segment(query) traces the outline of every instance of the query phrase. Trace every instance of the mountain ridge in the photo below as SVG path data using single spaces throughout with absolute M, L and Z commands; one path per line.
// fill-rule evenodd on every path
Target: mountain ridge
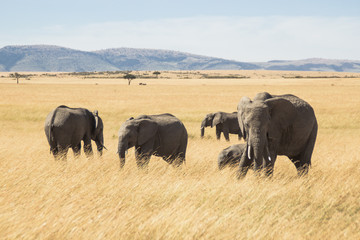
M 11 45 L 0 48 L 0 71 L 5 72 L 33 72 L 37 71 L 48 72 L 80 72 L 103 71 L 134 70 L 278 70 L 301 71 L 324 71 L 347 72 L 360 72 L 360 61 L 356 60 L 346 60 L 315 58 L 311 58 L 299 60 L 273 60 L 266 62 L 244 62 L 200 55 L 170 50 L 135 48 L 112 48 L 93 51 L 84 51 L 53 45 Z

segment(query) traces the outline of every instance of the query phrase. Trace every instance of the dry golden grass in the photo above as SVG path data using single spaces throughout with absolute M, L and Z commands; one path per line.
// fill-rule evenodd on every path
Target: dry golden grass
M 208 71 L 212 75 L 237 74 L 250 77 L 243 79 L 196 79 L 196 72 L 162 72 L 159 79 L 147 79 L 135 80 L 130 87 L 124 79 L 100 78 L 87 78 L 64 76 L 51 77 L 39 75 L 32 77 L 30 81 L 20 79 L 21 84 L 17 85 L 4 72 L 0 81 L 0 238 L 5 239 L 215 239 L 360 239 L 360 159 L 359 154 L 360 132 L 360 78 L 344 78 L 358 74 L 247 71 L 234 71 L 224 72 Z M 279 157 L 276 163 L 274 177 L 270 179 L 256 179 L 251 170 L 243 181 L 236 180 L 234 168 L 219 172 L 217 168 L 217 156 L 222 149 L 238 142 L 236 136 L 230 135 L 231 142 L 216 141 L 214 129 L 206 129 L 206 139 L 200 139 L 200 122 L 206 113 L 217 111 L 234 111 L 242 95 L 252 97 L 261 90 L 275 94 L 292 93 L 306 100 L 314 107 L 319 123 L 319 130 L 309 175 L 303 178 L 297 178 L 295 168 L 287 158 Z M 122 122 L 129 117 L 141 114 L 172 113 L 183 121 L 189 133 L 189 140 L 186 166 L 175 170 L 159 158 L 152 157 L 147 173 L 137 170 L 133 150 L 129 151 L 125 168 L 120 172 L 117 151 L 117 132 Z M 105 152 L 102 158 L 87 159 L 83 155 L 75 160 L 71 151 L 67 162 L 55 161 L 50 154 L 43 128 L 45 117 L 52 109 L 61 104 L 77 107 L 85 107 L 91 110 L 98 109 L 105 126 L 105 144 L 109 150 Z M 281 76 L 333 76 L 337 74 L 342 78 L 284 78 Z M 136 85 L 140 81 L 149 84 L 145 86 Z

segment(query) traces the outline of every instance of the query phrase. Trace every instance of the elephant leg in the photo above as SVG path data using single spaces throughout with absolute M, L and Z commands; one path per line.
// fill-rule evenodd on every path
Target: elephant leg
M 311 159 L 315 143 L 317 134 L 318 127 L 316 123 L 313 128 L 312 132 L 306 145 L 305 149 L 299 156 L 299 157 L 296 162 L 293 161 L 297 170 L 298 174 L 298 176 L 303 176 L 308 174 L 309 168 L 311 164 Z
M 241 157 L 239 167 L 239 169 L 237 173 L 237 178 L 240 179 L 244 178 L 246 176 L 247 172 L 251 165 L 252 161 L 252 160 L 247 157 L 246 151 L 245 150 Z
M 301 155 L 295 157 L 290 158 L 290 159 L 295 166 L 297 170 L 297 173 L 299 177 L 307 174 L 308 172 L 309 165 L 307 164 L 302 163 L 301 159 L 302 157 L 300 156 L 303 154 L 299 154 Z
M 172 156 L 168 158 L 164 158 L 165 162 L 166 161 L 174 167 L 177 168 L 175 167 L 180 167 L 185 160 L 185 156 L 184 153 L 179 153 L 179 154 Z
M 85 138 L 84 141 L 84 150 L 86 157 L 93 157 L 93 153 L 91 143 L 91 139 L 89 138 Z
M 185 152 L 180 152 L 177 157 L 176 161 L 177 165 L 176 166 L 178 167 L 184 163 L 185 163 Z
M 317 133 L 317 125 L 315 125 L 311 134 L 304 150 L 304 151 L 297 156 L 291 157 L 289 157 L 295 166 L 296 167 L 298 176 L 300 177 L 308 174 L 309 168 L 311 164 L 311 158 L 313 151 Z
M 56 158 L 57 160 L 61 160 L 65 161 L 67 160 L 67 156 L 68 148 L 70 147 L 66 146 L 65 147 L 60 145 L 59 145 L 57 146 L 58 152 Z
M 136 162 L 138 169 L 146 169 L 150 160 L 150 155 L 143 152 L 141 147 L 135 147 L 135 154 Z
M 54 158 L 58 153 L 58 150 L 56 142 L 54 141 L 49 140 L 50 149 L 50 153 L 53 154 Z
M 187 139 L 183 139 L 183 141 L 181 143 L 179 148 L 178 149 L 178 153 L 175 160 L 175 164 L 173 164 L 174 167 L 178 167 L 184 163 L 185 163 L 186 150 L 187 146 Z
M 165 157 L 162 157 L 164 161 L 165 161 L 171 165 L 175 164 L 176 158 L 177 157 L 173 156 L 168 157 L 164 156 Z
M 50 148 L 50 150 L 53 155 L 56 161 L 57 160 L 59 159 L 59 151 L 57 146 Z
M 135 146 L 135 158 L 137 159 L 141 157 L 140 154 L 141 154 L 141 150 L 140 147 Z
M 229 130 L 225 128 L 223 130 L 223 134 L 226 140 L 226 141 L 230 141 L 229 136 Z
M 135 152 L 136 157 L 136 161 L 138 168 L 147 168 L 149 162 L 152 154 L 154 153 L 154 150 L 155 138 L 152 138 L 142 145 L 138 146 L 135 146 L 138 152 Z M 156 147 L 155 148 L 156 150 Z
M 265 177 L 272 177 L 274 169 L 275 162 L 277 157 L 277 154 L 275 149 L 277 149 L 277 144 L 276 146 L 274 142 L 268 140 L 268 144 L 265 146 L 265 150 L 263 152 L 263 169 Z
M 253 163 L 254 163 L 254 171 L 255 175 L 259 177 L 260 176 L 264 166 L 263 167 L 263 162 L 264 160 L 262 159 L 258 160 L 260 159 L 256 160 L 256 158 Z
M 81 146 L 81 141 L 78 145 L 74 146 L 72 146 L 72 151 L 73 149 L 74 155 L 75 157 L 79 157 L 80 156 Z
M 272 177 L 274 169 L 275 162 L 276 158 L 276 156 L 275 154 L 271 154 L 270 159 L 268 158 L 270 157 L 265 154 L 263 158 L 263 166 L 265 177 Z
M 55 160 L 58 160 L 59 158 L 59 152 L 58 145 L 55 140 L 49 140 L 50 149 L 50 153 L 54 156 Z
M 142 153 L 138 155 L 136 159 L 136 162 L 138 169 L 147 169 L 150 159 L 151 156 L 146 154 L 145 154 Z
M 216 136 L 217 140 L 220 140 L 222 130 L 217 126 L 216 127 Z
M 297 170 L 297 173 L 299 177 L 306 175 L 307 175 L 309 168 L 309 164 L 304 161 L 304 158 L 301 153 L 301 155 L 293 158 L 291 160 L 295 166 Z

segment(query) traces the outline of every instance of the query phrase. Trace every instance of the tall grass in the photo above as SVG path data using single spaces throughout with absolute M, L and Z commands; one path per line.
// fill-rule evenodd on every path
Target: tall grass
M 360 131 L 360 79 L 332 79 L 308 81 L 304 79 L 278 79 L 211 79 L 211 85 L 204 85 L 203 79 L 175 80 L 157 79 L 145 86 L 104 83 L 97 79 L 99 85 L 85 84 L 92 81 L 87 79 L 80 84 L 37 83 L 16 84 L 0 83 L 0 238 L 11 239 L 226 239 L 360 239 L 360 159 L 359 155 Z M 237 103 L 243 95 L 252 97 L 259 91 L 268 91 L 275 94 L 292 93 L 306 100 L 314 107 L 319 124 L 319 131 L 309 175 L 303 178 L 297 178 L 295 168 L 287 158 L 278 156 L 273 179 L 257 179 L 250 170 L 245 180 L 237 181 L 235 175 L 236 169 L 226 169 L 220 172 L 217 168 L 217 156 L 222 149 L 237 142 L 237 136 L 231 135 L 231 142 L 216 141 L 214 129 L 206 129 L 205 138 L 200 139 L 200 124 L 203 117 L 210 112 L 220 111 L 235 112 Z M 138 170 L 135 163 L 133 150 L 129 151 L 124 169 L 120 171 L 117 150 L 117 132 L 122 122 L 131 116 L 171 112 L 183 121 L 189 133 L 189 140 L 186 164 L 179 169 L 174 169 L 161 159 L 156 157 L 151 158 L 148 172 Z M 76 160 L 70 151 L 67 162 L 55 161 L 50 154 L 43 128 L 46 114 L 60 104 L 98 110 L 105 124 L 105 144 L 109 150 L 100 158 L 87 159 L 84 154 Z

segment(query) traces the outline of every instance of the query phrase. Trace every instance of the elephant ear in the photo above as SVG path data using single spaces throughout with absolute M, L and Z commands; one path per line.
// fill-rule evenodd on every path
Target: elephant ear
M 142 119 L 139 124 L 138 133 L 138 145 L 142 145 L 154 137 L 158 130 L 158 124 L 152 120 L 146 119 Z
M 238 104 L 237 108 L 238 112 L 238 121 L 240 129 L 243 135 L 243 137 L 246 141 L 247 135 L 245 128 L 244 120 L 245 116 L 245 110 L 246 106 L 252 102 L 249 97 L 243 97 Z
M 206 127 L 207 115 L 206 115 L 201 124 L 201 128 L 202 128 Z
M 215 113 L 213 119 L 212 123 L 212 127 L 213 127 L 221 123 L 223 123 L 223 118 L 221 113 Z
M 277 97 L 273 98 L 272 98 L 265 101 L 265 104 L 269 107 L 271 119 L 270 124 L 270 129 L 272 129 L 272 131 L 279 131 L 281 132 L 286 130 L 293 122 L 296 118 L 297 114 L 297 111 L 293 104 L 289 101 L 283 98 Z

